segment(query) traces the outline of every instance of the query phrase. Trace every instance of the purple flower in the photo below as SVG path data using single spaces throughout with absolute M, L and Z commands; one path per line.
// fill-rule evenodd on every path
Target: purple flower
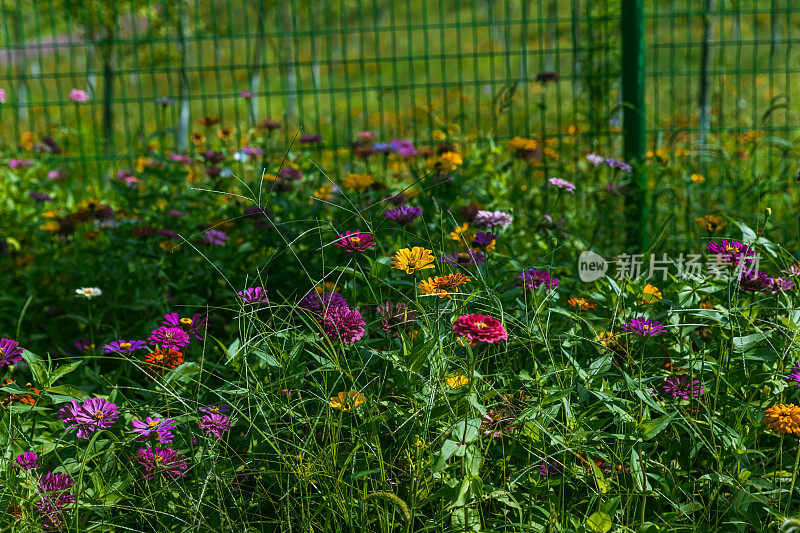
M 157 233 L 168 238 L 175 239 L 179 239 L 180 235 L 176 232 L 165 228 L 157 229 Z
M 794 288 L 794 284 L 793 280 L 787 277 L 777 277 L 772 279 L 773 285 L 773 293 L 775 293 L 790 290 Z
M 397 336 L 401 336 L 400 330 L 406 330 L 417 321 L 415 310 L 410 310 L 404 302 L 395 303 L 387 301 L 382 305 L 377 306 L 377 311 L 380 315 L 382 320 L 382 327 L 383 331 Z
M 5 90 L 5 89 L 0 88 L 0 103 L 6 103 L 7 101 L 7 94 Z
M 786 376 L 786 382 L 795 382 L 798 388 L 800 385 L 800 363 L 796 362 L 793 365 L 792 371 Z
M 539 472 L 540 476 L 546 477 L 550 477 L 561 474 L 563 469 L 563 464 L 554 458 L 550 458 L 545 460 L 542 460 L 534 464 L 539 466 Z
M 689 376 L 681 374 L 682 375 L 672 375 L 666 378 L 662 384 L 664 392 L 673 396 L 673 398 L 687 400 L 699 397 L 705 392 L 699 380 L 690 380 Z
M 186 213 L 180 210 L 175 209 L 168 211 L 168 216 L 178 218 L 178 217 L 182 217 L 186 215 Z
M 752 292 L 775 293 L 774 280 L 768 275 L 762 271 L 744 270 L 739 278 L 740 290 L 743 292 Z
M 28 470 L 39 467 L 37 462 L 38 458 L 36 454 L 32 452 L 26 452 L 19 455 L 15 458 L 15 462 L 14 467 L 19 468 L 28 469 Z
M 646 320 L 643 318 L 635 318 L 628 323 L 622 326 L 622 329 L 643 337 L 655 336 L 666 332 L 665 328 L 656 321 Z
M 180 328 L 189 335 L 194 334 L 197 340 L 202 341 L 203 337 L 197 332 L 202 330 L 207 325 L 207 318 L 198 313 L 191 318 L 186 317 L 182 318 L 176 313 L 168 313 L 164 315 L 164 321 L 161 323 L 167 326 Z
M 397 206 L 404 205 L 408 200 L 407 196 L 401 192 L 395 195 L 388 196 L 384 198 L 384 201 L 391 205 Z
M 457 253 L 443 255 L 440 259 L 442 262 L 457 266 L 463 266 L 461 267 L 483 265 L 485 262 L 485 255 L 481 252 L 467 251 L 465 252 L 455 252 Z
M 145 341 L 137 340 L 117 340 L 103 346 L 104 352 L 106 354 L 113 353 L 117 353 L 121 355 L 126 355 L 138 350 L 146 348 L 147 344 Z
M 550 185 L 566 190 L 572 194 L 575 190 L 576 186 L 572 183 L 566 180 L 557 177 L 553 177 L 548 180 L 548 182 Z
M 198 241 L 201 244 L 210 245 L 214 244 L 224 246 L 226 241 L 228 240 L 228 236 L 224 232 L 212 229 L 208 229 L 205 233 Z
M 497 410 L 491 409 L 482 417 L 480 429 L 482 429 L 484 435 L 489 435 L 493 438 L 499 438 L 506 434 L 511 432 L 518 428 L 518 419 L 514 414 L 503 409 Z
M 260 286 L 250 288 L 237 292 L 238 296 L 242 299 L 244 303 L 253 304 L 268 301 L 267 290 Z
M 349 308 L 345 306 L 335 306 L 327 309 L 321 314 L 317 315 L 317 321 L 320 326 L 325 337 L 329 340 L 333 341 L 337 340 L 344 344 L 349 344 L 359 340 L 364 337 L 366 323 L 358 310 Z
M 260 157 L 265 153 L 265 149 L 260 147 L 251 147 L 249 146 L 242 149 L 243 152 L 250 157 Z
M 95 345 L 91 343 L 91 340 L 84 338 L 73 343 L 73 346 L 77 349 L 82 352 L 89 352 L 94 351 Z
M 623 161 L 611 158 L 606 158 L 605 163 L 611 168 L 615 168 L 619 169 L 624 173 L 630 173 L 632 170 L 632 166 L 628 164 Z
M 159 97 L 155 99 L 155 103 L 164 107 L 170 106 L 174 104 L 174 100 L 170 98 L 166 97 Z
M 190 343 L 190 338 L 188 334 L 181 329 L 176 327 L 167 327 L 161 326 L 152 332 L 149 338 L 150 344 L 153 345 L 160 344 L 162 348 L 168 349 L 171 348 L 177 350 Z
M 734 265 L 738 264 L 742 259 L 747 262 L 752 262 L 754 259 L 755 250 L 737 241 L 731 241 L 723 240 L 721 244 L 714 242 L 710 242 L 706 247 L 707 251 L 718 256 Z
M 353 232 L 347 230 L 345 234 L 340 234 L 338 239 L 334 242 L 334 245 L 343 248 L 348 252 L 364 252 L 371 246 L 377 246 L 377 243 L 374 242 L 372 234 L 359 231 Z
M 492 211 L 480 210 L 474 215 L 473 222 L 475 226 L 490 228 L 489 229 L 496 227 L 505 227 L 509 225 L 514 221 L 510 214 L 500 211 Z
M 183 456 L 172 448 L 154 448 L 148 446 L 137 451 L 137 462 L 144 467 L 145 471 L 143 475 L 143 479 L 153 479 L 155 475 L 168 476 L 173 480 L 186 475 L 183 471 L 187 469 L 187 464 Z
M 347 307 L 347 302 L 339 293 L 318 293 L 314 290 L 310 290 L 298 304 L 298 307 L 309 311 L 316 314 L 321 314 L 327 309 L 333 307 L 342 306 Z
M 312 135 L 307 135 L 300 137 L 299 142 L 305 144 L 319 143 L 322 139 L 322 136 L 318 134 L 310 134 Z
M 401 156 L 405 158 L 409 158 L 417 155 L 417 151 L 413 144 L 411 140 L 398 139 L 394 139 L 389 142 L 388 147 L 390 151 Z
M 119 412 L 115 404 L 111 403 L 104 399 L 96 397 L 87 399 L 80 403 L 75 400 L 71 401 L 58 411 L 58 415 L 68 427 L 68 431 L 77 428 L 77 438 L 89 439 L 93 432 L 110 427 L 119 415 Z
M 59 181 L 64 180 L 67 176 L 67 172 L 61 169 L 56 169 L 48 172 L 47 174 L 47 178 L 53 181 Z
M 152 436 L 157 442 L 164 443 L 168 443 L 172 441 L 174 437 L 172 430 L 176 428 L 175 420 L 167 418 L 156 418 L 146 417 L 145 421 L 137 420 L 132 421 L 133 431 L 138 435 L 136 440 L 148 440 Z
M 492 244 L 493 241 L 497 239 L 497 236 L 489 232 L 477 232 L 473 241 L 473 246 L 478 246 L 484 248 Z
M 187 165 L 191 164 L 192 160 L 191 160 L 190 156 L 182 154 L 173 153 L 168 156 L 174 162 L 182 164 Z
M 227 404 L 220 404 L 219 406 L 215 405 L 207 405 L 209 406 L 199 408 L 199 411 L 208 414 L 216 414 L 225 413 L 231 410 Z
M 85 91 L 73 88 L 68 95 L 69 99 L 75 102 L 84 102 L 88 101 L 88 95 Z
M 546 291 L 556 289 L 561 285 L 557 278 L 551 276 L 549 272 L 545 270 L 540 270 L 533 268 L 529 269 L 524 271 L 517 277 L 522 280 L 516 285 L 524 287 L 526 293 L 544 287 Z
M 218 439 L 223 439 L 223 432 L 231 431 L 230 430 L 232 426 L 230 419 L 228 417 L 218 414 L 213 413 L 203 416 L 199 424 L 199 428 Z
M 243 90 L 241 91 L 240 91 L 239 95 L 246 100 L 249 100 L 253 98 L 254 94 L 253 92 L 247 90 Z
M 40 478 L 38 484 L 37 493 L 41 495 L 40 500 L 35 503 L 42 516 L 44 529 L 49 529 L 60 528 L 64 525 L 63 512 L 62 510 L 64 506 L 75 501 L 76 497 L 74 493 L 69 490 L 74 486 L 74 482 L 67 473 L 47 473 Z
M 30 192 L 29 197 L 38 202 L 44 203 L 49 202 L 53 200 L 51 196 L 45 193 L 35 192 Z
M 21 360 L 23 356 L 23 349 L 19 347 L 19 343 L 17 341 L 5 338 L 0 338 L 0 366 L 14 364 Z
M 591 153 L 586 156 L 587 161 L 596 167 L 597 166 L 606 161 L 604 157 L 594 153 Z
M 8 167 L 12 169 L 18 169 L 31 167 L 34 164 L 33 161 L 24 159 L 10 159 L 8 162 Z
M 290 167 L 285 167 L 279 170 L 279 174 L 283 177 L 294 181 L 298 181 L 302 179 L 303 175 L 302 170 Z
M 414 220 L 422 215 L 422 211 L 420 208 L 413 206 L 402 205 L 394 209 L 388 210 L 383 214 L 386 218 L 396 223 L 407 225 L 411 224 Z
M 618 183 L 613 182 L 606 185 L 605 190 L 609 193 L 616 196 L 622 196 L 626 190 L 624 186 Z

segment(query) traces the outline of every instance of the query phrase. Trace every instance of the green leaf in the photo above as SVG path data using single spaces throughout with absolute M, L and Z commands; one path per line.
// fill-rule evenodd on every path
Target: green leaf
M 613 524 L 612 517 L 602 511 L 598 511 L 589 516 L 586 522 L 587 528 L 594 533 L 607 533 L 612 528 Z
M 66 375 L 72 372 L 79 367 L 82 363 L 82 361 L 78 361 L 65 365 L 63 365 L 55 369 L 51 374 L 48 381 L 49 381 L 48 385 L 53 385 L 57 380 Z
M 667 427 L 674 417 L 674 413 L 670 415 L 660 417 L 656 419 L 643 422 L 640 427 L 643 440 L 650 440 Z
M 38 356 L 27 350 L 24 350 L 23 355 L 23 359 L 28 363 L 35 382 L 40 385 L 47 383 L 47 371 L 42 359 Z
M 632 476 L 634 480 L 637 490 L 642 491 L 648 491 L 652 490 L 643 467 L 639 453 L 637 449 L 633 448 L 631 451 L 630 467 Z
M 45 388 L 43 391 L 51 395 L 60 395 L 68 398 L 63 401 L 69 401 L 73 399 L 84 399 L 89 397 L 88 394 L 79 388 L 73 385 L 66 384 L 58 386 Z

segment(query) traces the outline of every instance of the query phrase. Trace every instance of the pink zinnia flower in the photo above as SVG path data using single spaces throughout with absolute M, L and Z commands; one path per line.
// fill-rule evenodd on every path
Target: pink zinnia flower
M 41 495 L 40 500 L 35 503 L 42 516 L 45 530 L 60 528 L 64 525 L 63 512 L 62 510 L 64 506 L 75 501 L 76 497 L 74 493 L 69 490 L 74 486 L 74 482 L 67 473 L 47 473 L 40 478 L 38 483 L 37 492 Z
M 566 180 L 556 177 L 548 179 L 548 183 L 553 186 L 566 190 L 572 194 L 575 190 L 576 186 L 572 183 Z
M 74 88 L 69 92 L 69 99 L 75 102 L 88 102 L 88 95 L 85 91 Z
M 673 375 L 666 378 L 662 384 L 665 393 L 672 395 L 673 398 L 687 400 L 699 397 L 701 395 L 705 392 L 700 380 L 690 380 L 689 376 L 685 375 Z
M 754 259 L 755 250 L 737 241 L 731 241 L 723 240 L 721 244 L 716 242 L 710 242 L 706 248 L 711 254 L 717 255 L 735 265 L 743 259 L 748 262 L 752 262 Z
M 321 327 L 324 335 L 328 340 L 337 340 L 344 344 L 348 344 L 362 339 L 365 333 L 365 329 L 366 323 L 358 310 L 349 308 L 345 306 L 334 306 L 328 308 L 321 314 L 316 317 L 318 323 Z
M 199 424 L 199 428 L 214 436 L 216 439 L 223 439 L 223 433 L 231 430 L 232 425 L 230 419 L 222 414 L 211 413 L 204 416 Z
M 6 89 L 0 89 L 0 103 L 6 103 L 7 101 L 7 94 L 5 90 Z
M 136 440 L 148 440 L 152 436 L 157 442 L 164 443 L 168 443 L 172 441 L 174 437 L 172 430 L 176 428 L 175 420 L 167 418 L 156 418 L 146 417 L 144 421 L 138 420 L 132 421 L 133 431 L 138 435 Z
M 182 455 L 171 448 L 153 448 L 149 446 L 139 450 L 137 454 L 137 462 L 143 466 L 145 470 L 142 478 L 149 479 L 153 479 L 155 475 L 169 476 L 173 480 L 186 475 L 183 471 L 187 469 L 187 464 Z
M 92 433 L 99 430 L 109 428 L 119 416 L 119 411 L 115 404 L 111 403 L 104 399 L 96 397 L 85 400 L 81 403 L 73 400 L 64 406 L 58 413 L 63 422 L 68 425 L 68 431 L 77 428 L 77 438 L 89 439 Z
M 469 340 L 471 345 L 475 346 L 480 342 L 492 343 L 507 339 L 507 332 L 499 321 L 491 317 L 478 314 L 467 314 L 459 317 L 453 325 L 453 330 L 456 335 L 461 337 L 465 337 Z
M 14 364 L 21 360 L 23 356 L 23 349 L 19 347 L 19 343 L 15 340 L 4 338 L 0 338 L 0 366 Z
M 505 227 L 509 225 L 514 221 L 511 215 L 502 211 L 492 211 L 480 210 L 474 215 L 472 223 L 476 226 L 485 227 L 490 229 L 496 227 Z
M 260 286 L 250 288 L 237 292 L 238 296 L 242 299 L 244 303 L 253 304 L 268 301 L 267 290 Z
M 371 246 L 375 246 L 378 244 L 374 242 L 372 234 L 367 233 L 347 231 L 345 234 L 340 234 L 338 240 L 334 242 L 335 245 L 343 248 L 349 252 L 364 252 Z
M 190 338 L 188 334 L 181 329 L 176 327 L 166 327 L 162 326 L 153 331 L 148 339 L 151 345 L 159 344 L 163 348 L 171 348 L 177 350 L 190 343 Z
M 643 318 L 635 318 L 628 323 L 622 326 L 622 329 L 643 337 L 656 336 L 666 332 L 665 328 L 656 321 L 646 320 Z
M 31 452 L 26 452 L 19 455 L 15 458 L 15 462 L 12 466 L 19 468 L 28 469 L 38 468 L 39 466 L 37 462 L 38 457 L 35 453 Z
M 18 169 L 31 167 L 34 164 L 33 161 L 24 159 L 10 159 L 8 162 L 8 167 L 12 169 Z

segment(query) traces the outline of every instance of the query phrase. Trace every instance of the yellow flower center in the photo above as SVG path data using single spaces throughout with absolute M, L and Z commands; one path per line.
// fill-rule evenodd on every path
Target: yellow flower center
M 128 349 L 131 347 L 131 343 L 127 342 L 122 342 L 118 345 L 123 349 Z
M 727 247 L 726 245 L 725 251 L 729 252 L 733 252 L 737 250 L 732 246 L 728 245 Z
M 84 289 L 83 292 L 86 295 L 91 295 L 92 293 L 92 289 Z
M 193 323 L 192 319 L 188 318 L 181 318 L 179 322 L 182 324 L 186 325 L 190 325 Z
M 103 418 L 104 414 L 101 410 L 97 410 L 93 415 L 97 420 L 101 420 Z
M 163 457 L 159 455 L 156 455 L 155 458 L 156 463 L 160 463 L 163 462 Z
M 351 236 L 353 237 L 350 237 L 351 242 L 356 243 L 360 243 L 361 239 L 360 238 L 356 236 Z
M 645 323 L 642 327 L 642 329 L 646 331 L 650 329 L 651 326 L 646 324 Z
M 173 336 L 173 332 L 169 331 L 166 331 L 164 334 L 164 338 L 167 340 L 171 340 Z
M 485 322 L 477 322 L 476 321 L 475 326 L 478 329 L 482 329 L 488 326 L 487 325 Z
M 151 420 L 153 421 L 149 422 L 149 426 L 154 428 L 158 426 L 159 422 L 158 420 Z

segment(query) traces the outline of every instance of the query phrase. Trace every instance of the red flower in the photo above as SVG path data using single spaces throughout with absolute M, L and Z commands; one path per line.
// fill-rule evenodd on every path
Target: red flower
M 507 339 L 507 332 L 499 321 L 488 316 L 477 314 L 469 314 L 459 317 L 453 325 L 453 330 L 456 335 L 466 337 L 473 346 L 481 342 L 492 343 Z

